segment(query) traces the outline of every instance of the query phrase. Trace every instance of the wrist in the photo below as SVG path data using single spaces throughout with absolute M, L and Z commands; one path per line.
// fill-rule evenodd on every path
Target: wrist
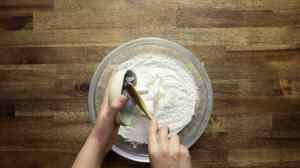
M 97 128 L 95 126 L 92 130 L 92 131 L 89 136 L 88 139 L 93 145 L 96 150 L 98 151 L 99 155 L 105 155 L 105 141 L 104 143 L 101 137 L 100 138 L 100 134 L 99 130 L 95 129 Z M 102 156 L 100 157 L 105 157 L 103 156 Z

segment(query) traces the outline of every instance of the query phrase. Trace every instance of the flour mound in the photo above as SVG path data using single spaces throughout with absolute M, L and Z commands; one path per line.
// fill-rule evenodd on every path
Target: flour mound
M 172 58 L 155 55 L 139 55 L 141 56 L 136 56 L 129 60 L 119 65 L 118 70 L 127 70 L 129 69 L 135 72 L 137 77 L 137 83 L 136 88 L 142 97 L 148 110 L 153 113 L 160 127 L 169 127 L 171 134 L 176 134 L 186 126 L 191 120 L 194 113 L 197 96 L 197 88 L 194 80 L 192 76 L 182 63 Z M 148 143 L 148 121 L 145 117 L 137 116 L 134 120 L 132 126 L 121 126 L 118 133 L 127 140 L 133 142 L 144 143 Z

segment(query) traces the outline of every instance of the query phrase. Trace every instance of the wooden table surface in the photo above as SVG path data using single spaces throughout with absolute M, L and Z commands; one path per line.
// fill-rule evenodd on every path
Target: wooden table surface
M 194 167 L 208 168 L 215 167 L 270 168 L 293 168 L 300 167 L 300 0 L 294 0 L 126 0 L 1 0 L 0 5 L 0 163 L 0 168 L 25 167 L 35 168 L 70 167 L 78 151 L 85 140 L 91 128 L 87 115 L 87 95 L 91 77 L 97 65 L 107 53 L 120 44 L 139 37 L 152 36 L 165 38 L 179 43 L 189 49 L 204 62 L 213 85 L 214 99 L 213 115 L 204 134 L 190 150 Z M 110 153 L 105 162 L 105 166 L 111 168 L 140 167 L 149 165 L 132 162 Z

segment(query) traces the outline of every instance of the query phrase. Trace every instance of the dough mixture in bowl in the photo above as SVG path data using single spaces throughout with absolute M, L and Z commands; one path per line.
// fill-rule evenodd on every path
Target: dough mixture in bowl
M 198 98 L 197 95 L 197 88 L 194 80 L 192 76 L 184 65 L 184 64 L 170 57 L 148 54 L 150 55 L 144 55 L 136 56 L 129 60 L 119 65 L 118 70 L 125 70 L 129 69 L 135 72 L 137 77 L 137 82 L 136 89 L 142 97 L 148 110 L 153 113 L 160 127 L 164 126 L 169 127 L 171 135 L 177 133 L 187 125 L 191 120 L 195 110 L 195 105 Z M 128 141 L 142 143 L 147 143 L 148 135 L 148 119 L 142 116 L 136 116 L 131 126 L 121 126 L 119 130 L 119 134 Z

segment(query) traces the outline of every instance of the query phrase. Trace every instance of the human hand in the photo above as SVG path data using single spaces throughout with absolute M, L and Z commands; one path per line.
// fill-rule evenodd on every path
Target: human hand
M 149 141 L 148 150 L 150 154 L 150 158 L 151 164 L 153 168 L 191 168 L 191 160 L 190 155 L 188 149 L 184 146 L 180 144 L 180 140 L 178 135 L 174 135 L 169 138 L 168 135 L 168 130 L 167 128 L 163 128 L 159 129 L 158 128 L 156 121 L 151 121 L 149 129 Z
M 72 168 L 83 168 L 81 167 L 97 168 L 101 167 L 102 162 L 104 158 L 107 153 L 111 148 L 113 143 L 115 142 L 119 126 L 116 121 L 117 116 L 119 111 L 124 107 L 127 101 L 127 97 L 123 96 L 118 97 L 109 104 L 108 97 L 108 91 L 110 87 L 110 84 L 107 84 L 108 88 L 106 90 L 104 98 L 99 112 L 98 113 L 96 122 L 94 128 L 81 149 L 74 162 Z
M 121 96 L 113 100 L 111 104 L 109 104 L 107 90 L 106 93 L 102 103 L 100 111 L 98 113 L 96 123 L 91 135 L 98 140 L 101 145 L 102 153 L 103 151 L 104 155 L 110 150 L 113 144 L 116 140 L 118 130 L 119 126 L 116 121 L 116 117 L 117 117 L 119 111 L 125 106 L 127 101 L 127 97 L 123 96 Z

